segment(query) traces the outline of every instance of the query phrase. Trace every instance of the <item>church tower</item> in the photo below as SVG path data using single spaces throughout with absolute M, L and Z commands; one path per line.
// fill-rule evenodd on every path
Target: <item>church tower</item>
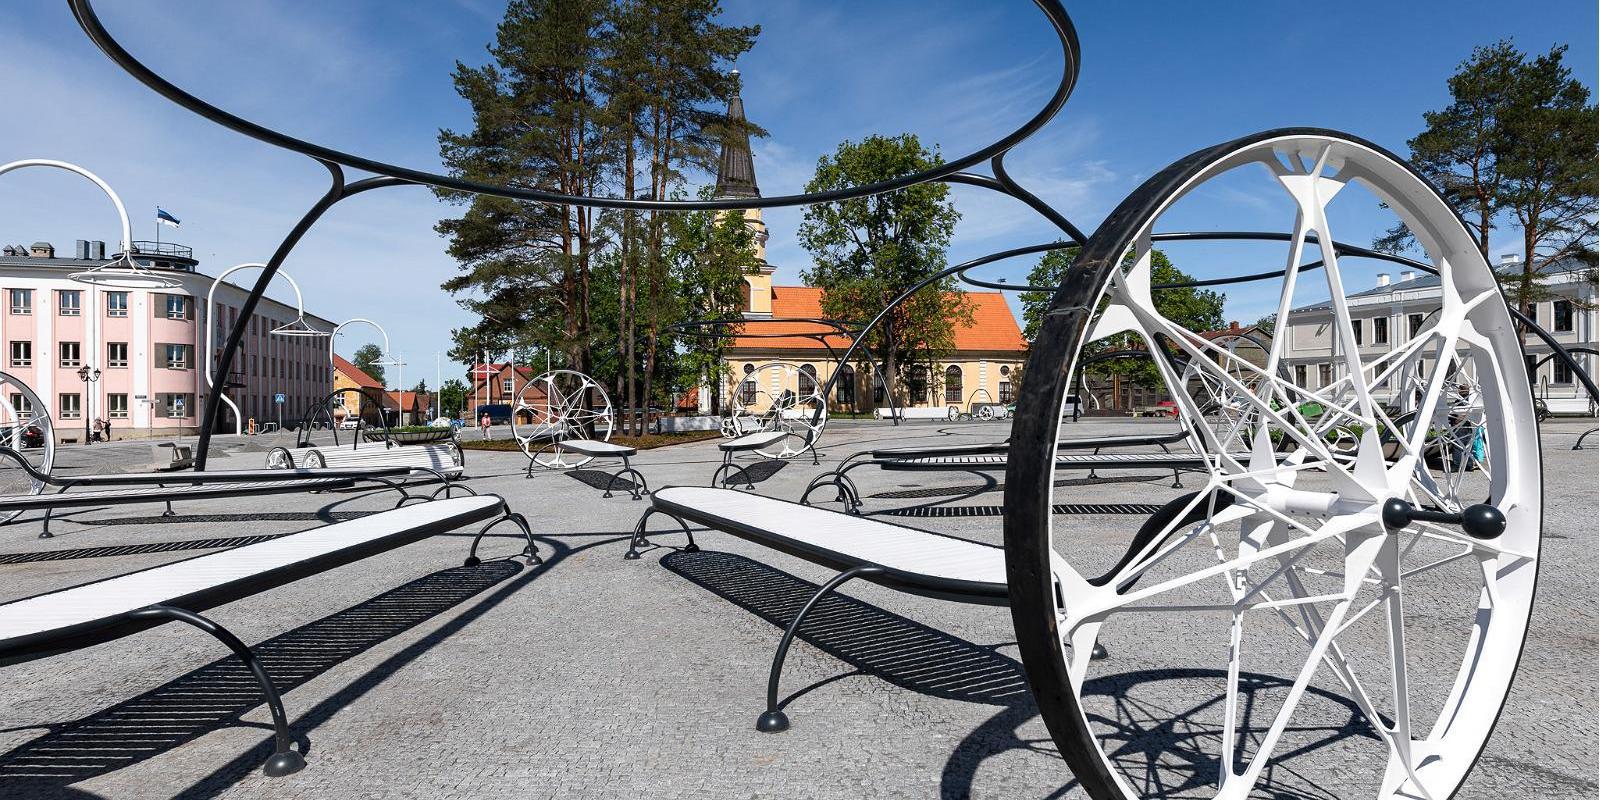
M 722 142 L 715 191 L 716 199 L 757 198 L 761 196 L 756 179 L 748 133 L 741 130 L 726 135 Z M 771 317 L 772 311 L 771 279 L 775 269 L 766 261 L 766 246 L 768 232 L 760 209 L 747 209 L 741 212 L 731 211 L 722 213 L 742 213 L 746 223 L 754 235 L 757 265 L 747 274 L 748 296 L 744 305 L 744 315 L 749 318 Z M 746 121 L 742 98 L 738 85 L 739 72 L 734 69 L 731 73 L 735 83 L 735 91 L 728 104 L 727 117 L 737 125 Z

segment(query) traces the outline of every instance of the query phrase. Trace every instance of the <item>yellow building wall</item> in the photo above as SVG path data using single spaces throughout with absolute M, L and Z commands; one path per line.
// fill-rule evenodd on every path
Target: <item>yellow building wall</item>
M 939 362 L 929 373 L 928 388 L 923 398 L 907 398 L 905 404 L 910 406 L 956 407 L 960 413 L 973 413 L 975 406 L 987 403 L 1009 403 L 1015 400 L 1016 378 L 1024 362 L 1022 353 L 997 353 L 980 355 L 962 354 Z M 831 377 L 836 364 L 825 357 L 795 358 L 776 353 L 739 352 L 727 355 L 728 372 L 722 392 L 723 398 L 734 399 L 744 380 L 744 366 L 754 366 L 757 380 L 756 402 L 746 408 L 751 412 L 762 413 L 786 391 L 799 393 L 800 368 L 808 365 L 815 371 L 819 390 Z M 855 407 L 863 411 L 874 409 L 871 370 L 858 367 L 856 371 Z M 946 388 L 941 380 L 947 368 L 953 365 L 961 369 L 960 400 L 946 401 Z M 837 386 L 828 402 L 831 411 L 848 411 L 848 404 L 841 402 Z M 898 381 L 899 392 L 903 397 L 909 388 L 906 381 Z M 1003 383 L 1011 383 L 1011 393 L 1004 392 Z M 775 363 L 787 366 L 762 368 Z

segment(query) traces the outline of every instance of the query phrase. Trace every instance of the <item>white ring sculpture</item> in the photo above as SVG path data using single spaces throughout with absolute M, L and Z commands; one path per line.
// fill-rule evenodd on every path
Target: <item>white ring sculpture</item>
M 820 393 L 822 384 L 815 375 L 811 375 L 812 388 L 806 393 L 799 392 L 802 366 L 791 362 L 773 361 L 756 366 L 752 371 L 738 377 L 733 389 L 728 417 L 724 419 L 723 436 L 729 436 L 728 418 L 732 420 L 733 437 L 746 433 L 743 418 L 752 419 L 759 423 L 759 430 L 781 431 L 790 434 L 776 444 L 756 451 L 767 458 L 778 459 L 792 458 L 812 449 L 826 427 L 828 416 L 827 403 Z M 746 382 L 754 382 L 754 402 L 743 402 L 743 387 Z M 820 417 L 814 414 L 820 408 Z
M 59 169 L 74 173 L 91 181 L 111 200 L 118 213 L 121 231 L 120 254 L 116 261 L 82 272 L 70 274 L 70 279 L 81 283 L 119 288 L 173 288 L 181 285 L 180 281 L 160 275 L 149 269 L 138 265 L 132 258 L 133 243 L 130 220 L 123 202 L 114 190 L 101 178 L 87 169 L 69 162 L 49 159 L 24 159 L 0 165 L 0 175 L 24 167 L 46 167 Z
M 49 476 L 53 467 L 55 436 L 49 409 L 28 385 L 6 373 L 0 371 L 0 446 L 12 450 L 36 472 Z M 43 491 L 45 484 L 4 459 L 0 461 L 0 494 L 19 494 L 11 485 L 27 483 L 27 494 L 36 495 Z M 25 444 L 28 428 L 39 428 L 42 440 L 37 455 L 31 455 Z M 13 394 L 21 395 L 29 410 L 24 412 L 15 407 L 10 399 Z M 15 519 L 23 512 L 19 510 L 0 514 L 0 525 Z
M 216 289 L 232 273 L 245 269 L 265 269 L 265 264 L 251 262 L 236 265 L 225 270 L 216 277 L 207 293 L 206 316 L 207 340 L 204 375 L 208 389 L 214 389 L 214 379 L 212 355 L 215 351 L 215 322 L 211 317 L 215 308 L 214 298 Z M 280 270 L 276 274 L 287 280 L 294 290 L 298 315 L 295 321 L 274 329 L 270 333 L 286 336 L 330 336 L 328 333 L 314 330 L 305 322 L 303 296 L 299 286 L 289 274 Z M 242 435 L 243 427 L 242 412 L 224 391 L 220 398 L 232 411 L 235 417 L 235 435 Z
M 525 384 L 519 393 L 511 415 L 512 434 L 532 462 L 549 469 L 572 468 L 588 463 L 592 458 L 556 449 L 555 443 L 573 439 L 590 439 L 609 440 L 615 427 L 612 403 L 604 388 L 590 376 L 573 370 L 558 369 L 541 374 Z M 543 398 L 530 402 L 529 392 L 538 386 L 543 393 Z M 530 414 L 531 424 L 518 426 L 518 418 L 523 413 Z

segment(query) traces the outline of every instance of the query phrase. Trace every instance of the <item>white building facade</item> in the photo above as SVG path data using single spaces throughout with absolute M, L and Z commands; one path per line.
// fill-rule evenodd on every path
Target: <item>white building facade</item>
M 68 276 L 107 263 L 104 243 L 79 241 L 73 258 L 58 257 L 50 243 L 5 247 L 0 259 L 0 369 L 29 386 L 48 405 L 59 440 L 82 440 L 86 420 L 107 419 L 115 439 L 197 434 L 206 394 L 205 365 L 207 325 L 215 326 L 210 355 L 216 358 L 249 292 L 231 283 L 218 284 L 214 309 L 204 307 L 215 279 L 198 272 L 190 248 L 168 243 L 134 242 L 135 261 L 178 283 L 175 287 L 123 288 L 77 283 Z M 246 420 L 297 422 L 308 407 L 331 392 L 332 377 L 326 338 L 274 336 L 269 332 L 300 317 L 298 309 L 266 297 L 258 305 L 230 376 L 214 376 L 218 387 L 224 385 Z M 331 330 L 333 324 L 308 314 L 305 321 L 318 330 Z M 219 430 L 232 432 L 235 421 L 225 405 Z M 79 374 L 82 367 L 98 370 L 98 379 L 87 383 Z M 14 392 L 7 400 L 21 405 L 21 395 Z M 286 402 L 274 402 L 280 392 Z
M 1364 364 L 1404 344 L 1433 323 L 1429 316 L 1441 307 L 1441 291 L 1438 277 L 1404 270 L 1394 282 L 1381 273 L 1376 287 L 1346 296 L 1352 319 L 1354 337 Z M 1595 375 L 1597 334 L 1596 289 L 1593 270 L 1573 260 L 1545 267 L 1543 284 L 1552 297 L 1524 308 L 1522 312 L 1539 323 L 1565 348 L 1587 348 L 1590 352 L 1573 354 L 1590 376 Z M 1344 372 L 1342 359 L 1336 358 L 1330 304 L 1321 302 L 1294 309 L 1276 329 L 1286 339 L 1283 361 L 1296 385 L 1315 390 L 1341 379 Z M 1550 357 L 1553 349 L 1537 336 L 1528 334 L 1524 347 L 1535 394 L 1555 413 L 1590 413 L 1589 396 L 1563 359 Z M 1497 268 L 1503 273 L 1520 272 L 1520 259 L 1507 255 Z M 1387 401 L 1398 387 L 1379 385 L 1374 394 Z

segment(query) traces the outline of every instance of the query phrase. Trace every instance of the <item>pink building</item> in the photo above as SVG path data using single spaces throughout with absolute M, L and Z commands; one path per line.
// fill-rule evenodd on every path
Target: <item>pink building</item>
M 105 243 L 79 240 L 72 258 L 59 257 L 48 242 L 0 248 L 0 369 L 30 386 L 50 408 L 59 439 L 82 440 L 85 421 L 99 417 L 110 421 L 114 439 L 197 433 L 207 392 L 204 374 L 207 325 L 215 325 L 212 357 L 216 359 L 248 291 L 229 282 L 217 286 L 214 310 L 204 307 L 214 279 L 197 271 L 191 248 L 169 243 L 134 242 L 135 261 L 178 283 L 174 287 L 141 289 L 90 285 L 72 281 L 68 276 L 107 262 Z M 265 297 L 248 324 L 246 339 L 229 376 L 215 376 L 246 420 L 297 422 L 312 403 L 328 395 L 332 382 L 326 338 L 273 336 L 271 330 L 296 320 L 298 309 Z M 218 431 L 232 432 L 235 420 L 225 405 Z M 308 314 L 305 320 L 317 330 L 332 330 L 332 323 Z M 99 371 L 98 381 L 86 382 L 79 374 L 83 366 Z M 248 281 L 257 273 L 241 272 Z M 7 399 L 18 405 L 20 395 Z

